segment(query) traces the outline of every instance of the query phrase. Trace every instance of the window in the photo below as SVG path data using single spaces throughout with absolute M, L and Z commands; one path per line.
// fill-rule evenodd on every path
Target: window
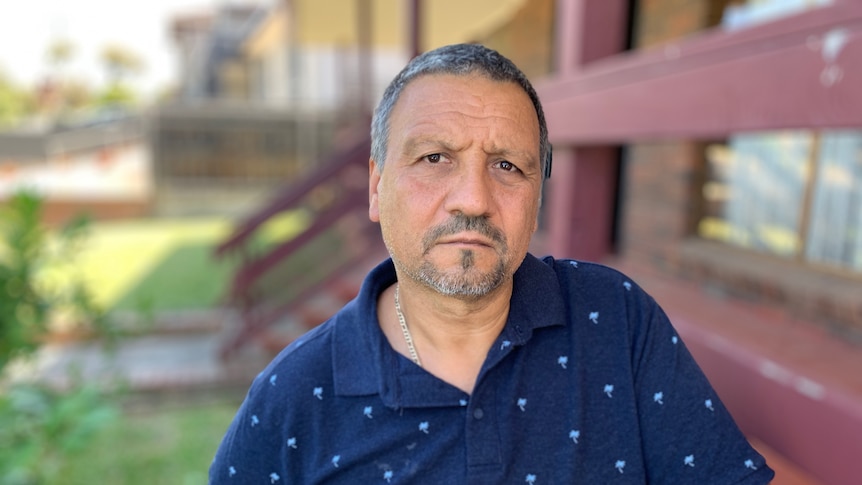
M 726 6 L 722 20 L 722 26 L 729 30 L 733 30 L 752 26 L 800 13 L 814 8 L 831 5 L 834 0 L 748 0 L 731 2 Z
M 822 134 L 818 156 L 818 168 L 815 182 L 810 229 L 806 249 L 806 256 L 809 260 L 849 267 L 862 272 L 862 132 L 830 132 Z
M 704 210 L 698 225 L 698 233 L 702 237 L 785 257 L 825 264 L 862 272 L 862 131 L 785 131 L 765 133 L 739 134 L 724 143 L 710 144 L 706 151 L 707 167 L 706 181 L 703 187 Z

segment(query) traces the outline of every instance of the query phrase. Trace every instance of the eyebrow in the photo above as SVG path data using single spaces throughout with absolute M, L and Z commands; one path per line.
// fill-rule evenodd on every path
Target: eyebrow
M 404 144 L 404 153 L 409 154 L 429 148 L 439 149 L 443 151 L 454 152 L 460 151 L 460 148 L 454 143 L 445 139 L 440 139 L 423 136 L 408 139 Z M 537 162 L 538 158 L 529 152 L 507 148 L 498 148 L 492 145 L 492 149 L 485 153 L 492 155 L 500 156 L 504 158 L 514 157 L 518 160 L 526 160 L 533 163 Z
M 418 151 L 422 151 L 427 148 L 439 148 L 445 151 L 458 151 L 458 147 L 453 143 L 444 139 L 433 138 L 426 136 L 419 136 L 421 137 L 410 138 L 405 141 L 403 152 L 406 153 L 412 153 Z

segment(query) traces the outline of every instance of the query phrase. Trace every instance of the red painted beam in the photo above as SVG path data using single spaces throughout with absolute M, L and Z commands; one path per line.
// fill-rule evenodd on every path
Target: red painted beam
M 577 259 L 596 261 L 611 253 L 613 248 L 611 239 L 617 174 L 617 151 L 611 147 L 564 147 L 555 150 L 555 174 L 548 182 L 548 202 L 551 209 L 546 212 L 548 218 L 547 241 L 549 252 L 557 257 L 569 257 Z
M 662 138 L 721 137 L 731 132 L 791 128 L 862 127 L 862 22 L 862 2 L 846 2 L 779 21 L 737 32 L 716 31 L 660 48 L 618 55 L 589 64 L 579 71 L 541 82 L 538 89 L 544 105 L 552 142 L 564 144 L 620 143 L 636 139 Z

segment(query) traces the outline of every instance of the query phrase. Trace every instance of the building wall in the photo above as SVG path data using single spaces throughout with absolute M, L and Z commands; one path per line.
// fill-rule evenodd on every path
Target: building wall
M 523 14 L 525 4 L 532 3 L 527 0 L 475 0 L 467 2 L 460 0 L 423 0 L 422 5 L 423 24 L 421 28 L 421 40 L 422 50 L 428 50 L 445 45 L 454 43 L 475 41 L 486 38 L 503 25 L 510 22 L 517 14 Z
M 391 80 L 410 58 L 409 24 L 410 2 L 395 0 L 335 0 L 331 2 L 298 0 L 286 10 L 281 3 L 248 39 L 243 49 L 249 60 L 251 97 L 282 105 L 329 109 L 361 102 L 361 71 L 366 67 L 371 78 L 366 103 L 376 101 Z M 548 73 L 551 47 L 553 0 L 478 0 L 467 2 L 452 0 L 421 1 L 421 49 L 426 50 L 457 42 L 484 41 L 524 61 L 529 72 Z M 363 56 L 359 49 L 359 9 L 364 5 L 369 11 L 371 55 Z M 371 62 L 371 67 L 360 64 L 366 60 Z M 541 40 L 524 43 L 524 39 Z
M 621 256 L 651 266 L 669 274 L 686 278 L 694 284 L 709 286 L 714 292 L 732 295 L 751 301 L 773 305 L 781 311 L 819 323 L 849 340 L 862 342 L 862 277 L 857 273 L 805 262 L 799 258 L 783 257 L 700 238 L 697 233 L 697 224 L 705 202 L 702 193 L 707 171 L 705 149 L 710 140 L 663 140 L 638 141 L 626 147 L 623 163 L 623 185 L 620 192 L 619 249 Z M 636 49 L 658 46 L 711 27 L 721 18 L 716 12 L 725 1 L 644 0 L 637 3 L 640 8 L 634 40 Z
M 720 21 L 724 9 L 732 0 L 648 0 L 637 2 L 633 37 L 635 45 L 639 48 L 649 47 L 684 37 L 695 33 L 707 27 L 717 25 Z
M 695 192 L 699 174 L 696 166 L 699 144 L 675 141 L 657 141 L 630 145 L 626 152 L 624 163 L 624 184 L 621 188 L 623 194 L 620 249 L 625 256 L 639 259 L 661 267 L 673 267 L 679 260 L 677 243 L 692 234 L 692 202 L 696 199 Z
M 526 0 L 512 17 L 502 24 L 476 40 L 502 53 L 512 60 L 530 79 L 536 80 L 550 73 L 553 67 L 554 17 L 555 0 Z
M 620 247 L 625 256 L 637 258 L 664 268 L 673 267 L 678 261 L 678 242 L 692 234 L 693 202 L 697 200 L 698 164 L 702 151 L 701 144 L 684 140 L 656 140 L 658 141 L 629 144 L 623 162 L 622 212 Z M 720 16 L 714 12 L 726 2 L 705 0 L 641 0 L 636 3 L 636 13 L 632 36 L 632 49 L 645 49 L 691 35 L 713 26 Z

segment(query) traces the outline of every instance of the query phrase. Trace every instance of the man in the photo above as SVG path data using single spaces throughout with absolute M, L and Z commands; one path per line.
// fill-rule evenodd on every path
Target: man
M 373 116 L 370 170 L 370 219 L 378 221 L 391 258 L 369 273 L 357 298 L 323 324 L 284 350 L 257 378 L 224 439 L 209 472 L 211 483 L 444 483 L 448 484 L 767 483 L 774 474 L 745 440 L 656 303 L 624 275 L 598 265 L 568 260 L 537 259 L 526 252 L 536 227 L 543 180 L 551 156 L 540 102 L 526 77 L 501 54 L 478 45 L 454 45 L 428 52 L 411 61 L 389 86 Z

